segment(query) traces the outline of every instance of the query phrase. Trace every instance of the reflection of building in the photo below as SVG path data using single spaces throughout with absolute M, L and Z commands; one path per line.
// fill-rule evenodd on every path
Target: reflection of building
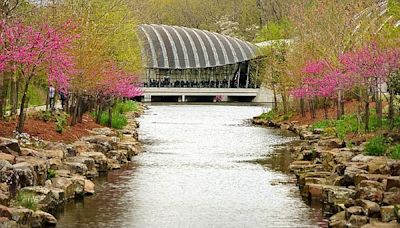
M 241 94 L 251 100 L 257 95 L 260 85 L 258 78 L 260 57 L 258 48 L 250 43 L 234 38 L 206 31 L 181 27 L 161 25 L 139 25 L 139 32 L 142 48 L 143 61 L 145 73 L 142 79 L 143 80 L 145 99 L 149 100 L 157 96 L 171 96 L 175 97 L 180 96 L 179 100 L 195 100 L 193 99 L 185 99 L 185 95 L 188 97 L 199 97 L 203 96 L 207 97 L 228 96 L 233 95 L 240 97 Z M 237 92 L 232 90 L 237 88 Z

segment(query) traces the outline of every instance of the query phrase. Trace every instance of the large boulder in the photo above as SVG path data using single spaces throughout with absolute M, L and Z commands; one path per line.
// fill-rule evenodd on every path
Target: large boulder
M 16 162 L 16 157 L 14 155 L 6 153 L 0 152 L 0 160 L 4 160 L 10 162 L 8 163 L 15 164 Z
M 99 172 L 106 172 L 108 169 L 107 157 L 102 153 L 98 152 L 85 152 L 87 153 L 82 153 L 81 156 L 91 158 L 94 160 L 95 164 L 96 167 Z
M 59 205 L 65 201 L 64 195 L 60 194 L 61 190 L 54 191 L 51 189 L 45 187 L 37 186 L 31 186 L 33 187 L 28 187 L 22 188 L 19 192 L 20 195 L 33 195 L 36 199 L 38 204 L 38 208 L 46 210 L 54 208 Z
M 29 222 L 31 227 L 52 227 L 56 225 L 57 223 L 57 219 L 52 215 L 46 212 L 45 212 L 38 210 L 39 211 L 34 211 L 31 218 L 29 220 L 31 221 Z
M 368 186 L 370 187 L 359 187 L 357 190 L 355 197 L 357 199 L 370 200 L 370 201 L 379 203 L 383 200 L 383 196 L 384 192 L 382 189 Z
M 115 137 L 108 137 L 104 135 L 93 135 L 95 136 L 90 136 L 82 138 L 82 140 L 90 143 L 93 144 L 95 150 L 98 151 L 106 153 L 107 152 L 116 148 L 117 143 L 119 142 L 119 138 Z
M 53 158 L 60 159 L 64 159 L 66 155 L 64 150 L 39 150 L 41 151 L 37 151 L 41 154 L 41 156 L 49 159 Z
M 380 212 L 380 208 L 379 204 L 368 200 L 362 200 L 358 199 L 360 200 L 356 200 L 356 205 L 362 207 L 365 212 L 366 215 L 370 217 L 375 217 L 379 216 Z
M 92 181 L 88 180 L 84 180 L 84 190 L 85 194 L 93 195 L 95 192 L 95 185 Z
M 382 206 L 380 210 L 381 216 L 381 220 L 384 222 L 389 222 L 397 219 L 395 208 L 396 207 L 392 205 L 390 206 Z
M 351 217 L 349 218 L 347 226 L 357 228 L 367 224 L 369 222 L 369 218 L 367 216 L 357 215 L 351 215 Z
M 400 188 L 400 177 L 398 176 L 390 176 L 392 177 L 388 177 L 386 183 L 386 189 L 388 190 L 395 187 L 396 188 Z
M 17 140 L 13 139 L 5 138 L 0 137 L 0 152 L 6 153 L 8 154 L 12 154 L 16 156 L 20 155 L 21 149 L 19 144 Z
M 11 214 L 11 219 L 20 225 L 25 225 L 30 226 L 30 219 L 32 218 L 33 212 L 32 210 L 26 208 L 20 207 L 16 208 L 10 208 Z
M 69 171 L 70 174 L 73 174 L 86 175 L 88 171 L 86 164 L 77 162 L 64 162 L 64 169 Z
M 110 137 L 114 137 L 117 136 L 117 133 L 110 128 L 95 128 L 91 130 L 91 132 L 97 135 L 102 135 Z
M 75 193 L 75 197 L 80 197 L 84 195 L 85 193 L 85 187 L 87 183 L 85 177 L 76 175 L 72 177 L 71 176 L 71 180 L 73 184 Z
M 0 183 L 0 205 L 9 205 L 10 197 L 9 186 L 5 183 Z
M 390 161 L 389 160 L 387 164 L 387 168 L 389 171 L 390 175 L 395 176 L 400 176 L 400 160 L 391 160 Z
M 383 204 L 388 205 L 399 205 L 400 203 L 400 189 L 398 188 L 393 188 L 392 187 L 391 192 L 384 192 L 383 197 L 383 201 L 382 199 Z
M 51 186 L 55 188 L 61 189 L 64 191 L 66 199 L 71 199 L 75 198 L 75 189 L 73 183 L 69 178 L 61 177 L 56 177 L 51 179 Z
M 14 174 L 15 174 L 12 178 L 15 180 L 13 181 L 15 184 L 17 189 L 29 186 L 37 185 L 37 177 L 36 173 L 32 164 L 25 162 L 21 162 L 23 163 L 18 163 L 14 165 L 13 166 Z
M 27 156 L 21 156 L 17 158 L 17 163 L 23 162 L 21 163 L 26 163 L 30 164 L 34 171 L 36 176 L 36 180 L 38 185 L 44 185 L 44 183 L 47 179 L 47 172 L 49 168 L 49 165 L 47 161 L 39 158 Z
M 115 160 L 119 162 L 120 163 L 127 163 L 128 161 L 128 151 L 126 150 L 112 150 L 107 153 L 107 158 Z
M 329 227 L 336 228 L 345 228 L 346 226 L 346 220 L 345 211 L 341 211 L 334 215 L 329 218 Z

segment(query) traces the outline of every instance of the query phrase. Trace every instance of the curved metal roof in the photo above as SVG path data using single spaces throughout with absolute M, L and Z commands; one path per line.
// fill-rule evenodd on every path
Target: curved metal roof
M 258 49 L 255 45 L 245 41 L 211 32 L 201 30 L 182 27 L 162 25 L 149 25 L 145 24 L 139 26 L 139 36 L 142 42 L 142 49 L 145 68 L 172 69 L 204 68 L 228 65 L 246 61 L 257 57 Z

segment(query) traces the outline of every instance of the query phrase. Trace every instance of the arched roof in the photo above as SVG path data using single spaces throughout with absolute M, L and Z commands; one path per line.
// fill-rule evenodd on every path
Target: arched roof
M 142 51 L 145 68 L 168 69 L 178 69 L 205 68 L 228 65 L 250 60 L 256 57 L 259 49 L 254 45 L 248 42 L 227 36 L 202 30 L 174 26 L 147 24 L 139 25 L 139 35 L 142 45 Z

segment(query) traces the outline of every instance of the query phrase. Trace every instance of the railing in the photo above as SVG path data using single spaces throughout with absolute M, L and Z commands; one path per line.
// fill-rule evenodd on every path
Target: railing
M 238 82 L 237 80 L 209 81 L 177 81 L 171 82 L 168 80 L 151 80 L 147 82 L 142 83 L 144 87 L 153 88 L 260 88 L 260 86 L 252 82 Z

